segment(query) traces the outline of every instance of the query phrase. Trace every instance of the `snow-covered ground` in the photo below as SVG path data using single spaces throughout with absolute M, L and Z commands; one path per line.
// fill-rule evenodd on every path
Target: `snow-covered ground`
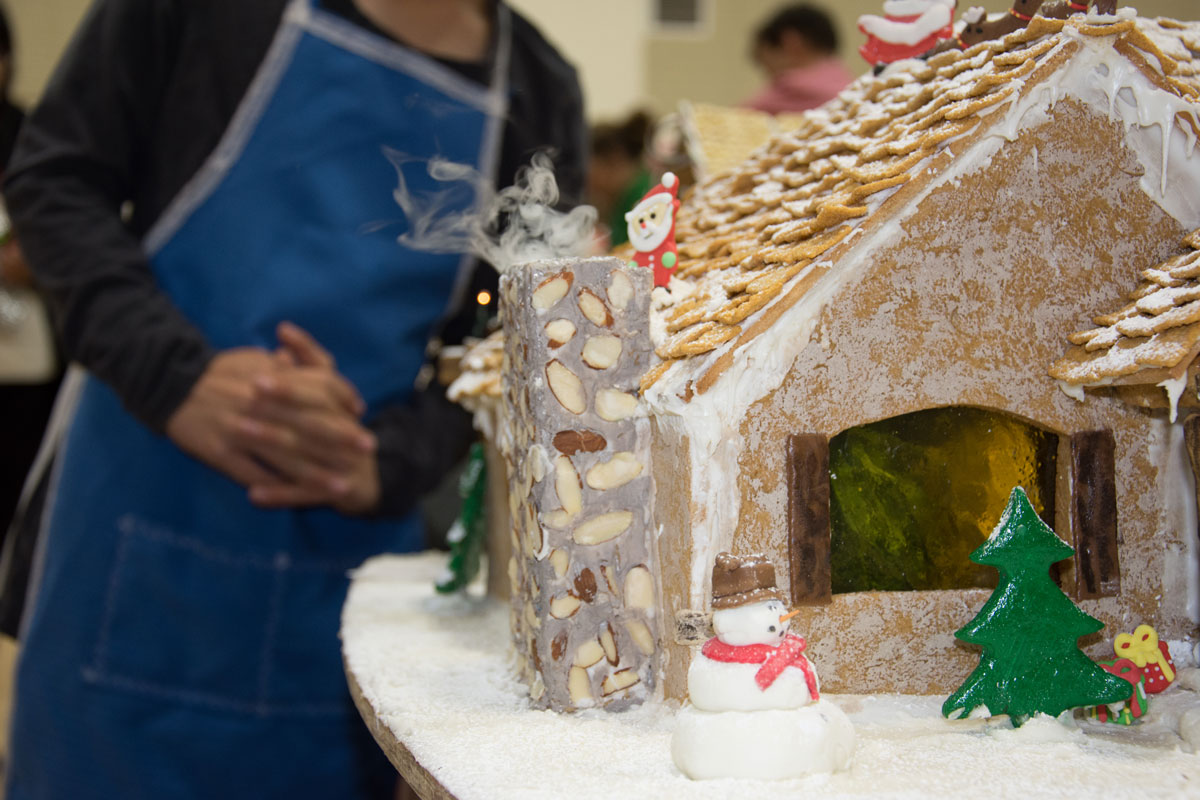
M 1144 723 L 1130 728 L 1073 720 L 1034 719 L 1015 731 L 1005 719 L 949 721 L 941 718 L 941 696 L 831 696 L 856 725 L 857 745 L 849 770 L 833 775 L 777 782 L 730 780 L 691 782 L 676 769 L 669 755 L 675 708 L 656 703 L 618 714 L 592 711 L 571 715 L 529 710 L 523 688 L 509 670 L 508 608 L 490 601 L 434 597 L 432 583 L 443 567 L 444 555 L 375 558 L 357 572 L 343 615 L 343 649 L 347 666 L 379 718 L 431 775 L 460 800 L 628 798 L 750 798 L 758 796 L 819 798 L 944 796 L 958 798 L 1200 797 L 1200 757 L 1189 742 L 1200 743 L 1200 671 L 1182 668 L 1176 685 L 1153 699 Z

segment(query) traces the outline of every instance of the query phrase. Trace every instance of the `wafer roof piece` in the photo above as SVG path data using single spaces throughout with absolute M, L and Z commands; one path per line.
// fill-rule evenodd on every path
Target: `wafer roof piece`
M 1159 265 L 1142 271 L 1140 283 L 1130 296 L 1131 302 L 1118 311 L 1098 316 L 1093 320 L 1098 327 L 1072 334 L 1069 338 L 1073 345 L 1049 370 L 1051 376 L 1070 386 L 1088 386 L 1118 384 L 1157 384 L 1168 378 L 1179 378 L 1200 351 L 1200 229 L 1191 233 L 1183 242 L 1184 251 Z
M 779 134 L 737 168 L 702 182 L 683 204 L 676 221 L 680 260 L 676 275 L 691 288 L 660 303 L 656 353 L 660 361 L 643 376 L 642 388 L 688 400 L 711 387 L 744 349 L 807 295 L 818 296 L 823 280 L 858 242 L 865 223 L 901 216 L 912 197 L 973 144 L 1018 122 L 1009 111 L 1085 47 L 1109 46 L 1159 89 L 1177 99 L 1178 113 L 1172 110 L 1172 123 L 1200 135 L 1200 24 L 1125 17 L 1114 23 L 1097 24 L 1080 15 L 1064 22 L 1037 17 L 1025 28 L 1003 38 L 910 64 L 909 69 L 862 77 L 833 101 L 800 116 L 795 129 Z
M 795 128 L 803 117 L 799 113 L 772 115 L 758 110 L 728 107 L 709 104 L 683 102 L 679 108 L 686 137 L 687 148 L 697 176 L 702 179 L 728 171 L 743 163 L 755 150 L 765 144 L 775 135 Z
M 472 411 L 478 410 L 481 405 L 490 401 L 498 401 L 501 395 L 501 374 L 503 358 L 503 332 L 498 330 L 486 338 L 468 344 L 460 363 L 460 374 L 450 385 L 447 391 L 447 397 Z

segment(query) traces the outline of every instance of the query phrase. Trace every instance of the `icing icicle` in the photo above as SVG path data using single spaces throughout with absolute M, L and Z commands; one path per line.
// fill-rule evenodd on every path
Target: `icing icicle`
M 1186 373 L 1178 378 L 1169 378 L 1157 384 L 1157 386 L 1165 389 L 1168 397 L 1169 405 L 1169 421 L 1173 423 L 1177 420 L 1178 403 L 1187 385 L 1188 381 Z

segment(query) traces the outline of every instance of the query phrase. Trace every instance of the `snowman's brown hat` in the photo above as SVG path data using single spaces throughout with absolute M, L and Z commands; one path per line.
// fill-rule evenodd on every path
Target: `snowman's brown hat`
M 775 571 L 771 562 L 762 554 L 739 556 L 723 551 L 717 556 L 712 575 L 713 601 L 712 606 L 713 610 L 723 610 L 761 601 L 783 599 L 776 586 Z

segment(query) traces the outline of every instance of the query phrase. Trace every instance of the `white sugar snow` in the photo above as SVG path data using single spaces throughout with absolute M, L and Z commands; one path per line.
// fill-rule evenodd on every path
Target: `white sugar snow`
M 346 665 L 380 720 L 458 800 L 643 797 L 700 798 L 750 797 L 762 793 L 784 797 L 993 798 L 997 796 L 1075 797 L 1111 795 L 1115 781 L 1137 774 L 1139 792 L 1160 797 L 1183 796 L 1200 784 L 1200 756 L 1188 753 L 1200 731 L 1200 695 L 1181 685 L 1200 687 L 1193 670 L 1180 667 L 1180 686 L 1152 699 L 1145 724 L 1129 728 L 1082 721 L 1074 731 L 1055 720 L 1031 721 L 1015 732 L 1005 719 L 945 721 L 940 714 L 942 697 L 832 696 L 856 726 L 857 748 L 847 772 L 774 782 L 751 780 L 688 781 L 672 765 L 669 747 L 677 707 L 656 702 L 615 715 L 593 710 L 569 716 L 531 710 L 523 686 L 514 679 L 508 654 L 507 608 L 494 602 L 468 598 L 432 600 L 431 583 L 445 557 L 441 555 L 376 558 L 358 573 L 342 619 Z

